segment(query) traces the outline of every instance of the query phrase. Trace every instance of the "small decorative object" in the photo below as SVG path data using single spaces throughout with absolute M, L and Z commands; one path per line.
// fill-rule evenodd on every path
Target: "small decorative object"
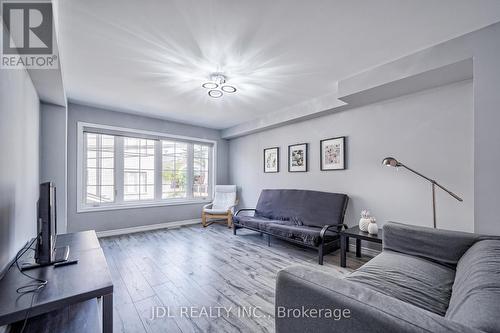
M 325 139 L 320 141 L 320 167 L 322 171 L 337 170 L 341 170 L 345 169 L 345 137 L 336 137 L 338 138 Z
M 307 161 L 308 163 L 308 144 L 306 143 L 291 145 L 288 148 L 288 172 L 307 172 L 308 170 Z
M 370 217 L 370 222 L 368 226 L 368 233 L 372 235 L 377 235 L 378 233 L 378 227 L 376 221 L 376 219 L 372 217 L 371 219 Z
M 279 147 L 275 147 L 271 148 L 268 148 L 264 149 L 264 172 L 267 173 L 275 173 L 279 172 Z
M 363 210 L 361 213 L 361 217 L 359 221 L 359 229 L 362 231 L 367 232 L 368 230 L 368 226 L 370 223 L 371 222 L 370 213 L 368 210 Z

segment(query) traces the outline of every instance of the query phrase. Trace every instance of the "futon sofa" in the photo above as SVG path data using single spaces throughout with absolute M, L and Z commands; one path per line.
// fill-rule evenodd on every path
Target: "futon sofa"
M 339 247 L 339 233 L 344 225 L 343 223 L 348 200 L 348 196 L 344 194 L 305 190 L 285 189 L 266 189 L 261 192 L 255 209 L 239 209 L 233 218 L 233 231 L 235 235 L 238 228 L 245 228 L 318 250 L 318 264 L 323 265 L 323 256 Z M 242 213 L 253 212 L 251 216 Z
M 486 236 L 411 226 L 395 223 L 384 224 L 383 251 L 359 269 L 343 278 L 310 268 L 296 266 L 287 268 L 278 273 L 276 296 L 276 332 L 468 332 L 500 332 L 500 237 Z M 312 318 L 286 309 L 326 309 L 337 309 L 336 318 Z

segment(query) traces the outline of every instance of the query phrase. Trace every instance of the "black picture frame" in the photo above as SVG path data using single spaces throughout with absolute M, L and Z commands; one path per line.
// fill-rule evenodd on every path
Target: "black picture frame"
M 347 137 L 345 136 L 340 136 L 338 137 L 329 138 L 321 140 L 320 141 L 320 170 L 323 171 L 331 171 L 346 170 L 347 167 L 346 162 L 346 142 Z M 342 160 L 341 167 L 337 168 L 325 168 L 324 166 L 324 162 L 323 158 L 324 156 L 323 146 L 325 142 L 329 141 L 333 141 L 336 140 L 340 140 L 342 145 Z
M 264 173 L 279 173 L 280 169 L 280 148 L 278 147 L 268 147 L 270 148 L 265 148 L 263 151 L 263 169 Z M 276 170 L 277 171 L 267 171 L 266 168 L 266 151 L 268 151 L 269 150 L 276 150 L 277 161 Z
M 307 172 L 309 171 L 308 167 L 309 153 L 309 144 L 307 143 L 296 143 L 298 144 L 293 144 L 288 146 L 288 172 L 294 172 L 292 173 L 299 172 Z M 305 166 L 304 170 L 292 170 L 291 167 L 291 149 L 297 146 L 305 146 L 305 151 L 304 162 Z

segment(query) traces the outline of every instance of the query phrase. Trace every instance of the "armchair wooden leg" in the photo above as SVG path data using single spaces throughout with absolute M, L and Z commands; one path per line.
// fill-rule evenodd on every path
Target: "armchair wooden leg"
M 202 226 L 205 227 L 206 227 L 206 216 L 205 212 L 202 212 Z
M 231 228 L 233 225 L 232 217 L 232 213 L 230 212 L 228 212 L 228 219 L 227 217 L 228 224 L 228 228 Z

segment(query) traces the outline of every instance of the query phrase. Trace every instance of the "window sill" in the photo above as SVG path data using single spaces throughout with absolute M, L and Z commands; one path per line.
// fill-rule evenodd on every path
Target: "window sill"
M 133 203 L 127 203 L 110 205 L 91 207 L 93 206 L 81 206 L 77 208 L 77 213 L 95 212 L 101 211 L 120 210 L 129 209 L 148 208 L 152 207 L 175 206 L 182 205 L 205 204 L 212 202 L 211 199 L 201 199 L 197 200 L 185 200 L 162 202 L 157 201 L 153 202 Z

